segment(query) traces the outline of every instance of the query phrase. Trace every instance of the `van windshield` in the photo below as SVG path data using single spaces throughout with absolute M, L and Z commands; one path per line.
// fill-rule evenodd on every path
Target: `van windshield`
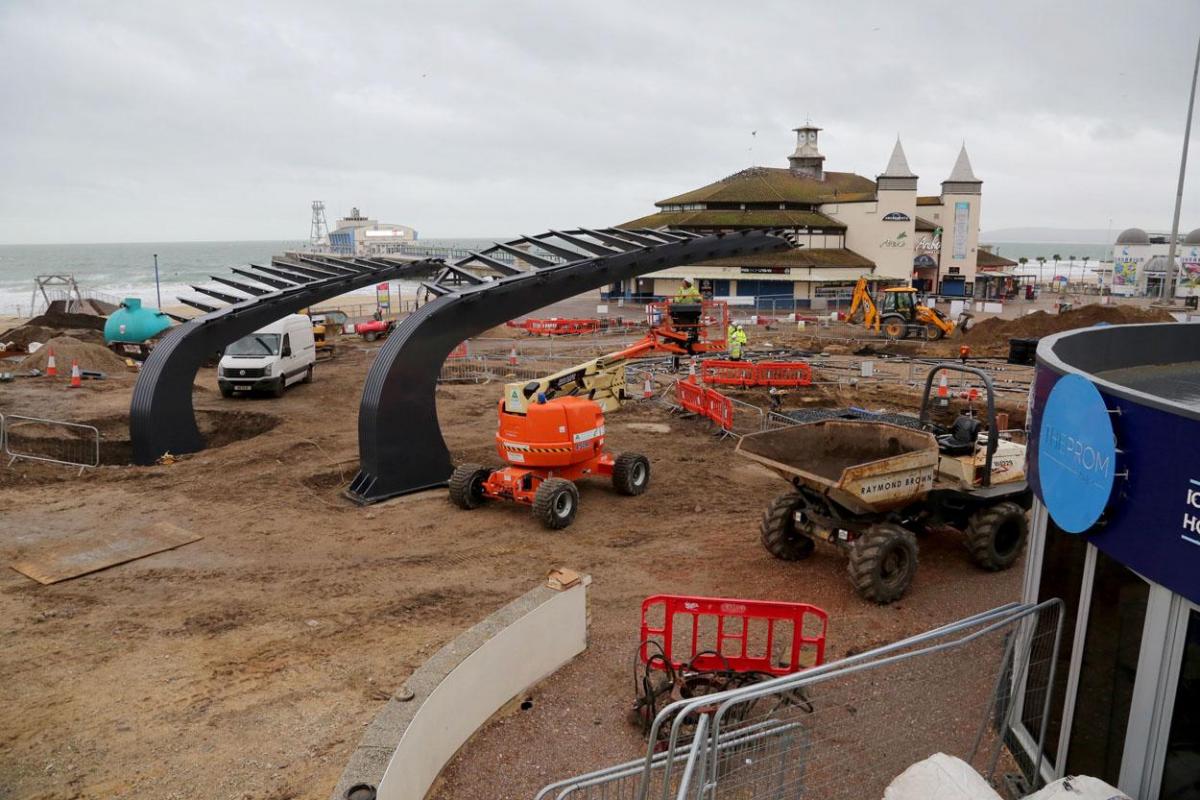
M 278 355 L 280 351 L 280 334 L 254 333 L 240 339 L 228 346 L 225 351 L 226 355 L 238 357 L 259 357 L 267 355 Z

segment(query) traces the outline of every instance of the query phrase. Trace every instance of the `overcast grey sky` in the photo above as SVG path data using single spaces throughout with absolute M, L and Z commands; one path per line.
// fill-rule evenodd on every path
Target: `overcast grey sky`
M 0 187 L 0 243 L 307 238 L 311 199 L 325 199 L 331 221 L 354 205 L 380 220 L 413 225 L 423 237 L 508 235 L 570 225 L 607 226 L 651 212 L 655 200 L 702 185 L 752 164 L 784 166 L 795 141 L 790 129 L 809 117 L 820 126 L 827 169 L 877 175 L 900 134 L 923 193 L 936 194 L 964 139 L 984 188 L 983 227 L 1044 226 L 1086 228 L 1169 227 L 1200 11 L 1198 2 L 777 2 L 532 2 L 230 3 L 28 2 L 0 0 Z M 1193 168 L 1181 226 L 1200 227 L 1200 177 Z

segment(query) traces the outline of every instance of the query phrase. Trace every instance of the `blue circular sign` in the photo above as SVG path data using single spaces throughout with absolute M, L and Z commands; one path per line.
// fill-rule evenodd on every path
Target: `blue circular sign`
M 1105 400 L 1092 383 L 1079 375 L 1068 375 L 1059 379 L 1051 391 L 1041 415 L 1037 461 L 1042 500 L 1057 526 L 1066 532 L 1081 533 L 1092 527 L 1099 519 L 1110 499 L 1115 475 L 1116 444 L 1110 416 Z

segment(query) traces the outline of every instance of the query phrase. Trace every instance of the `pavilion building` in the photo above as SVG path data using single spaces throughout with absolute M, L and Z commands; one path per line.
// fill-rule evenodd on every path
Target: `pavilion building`
M 715 260 L 662 271 L 615 286 L 623 296 L 638 298 L 672 295 L 684 277 L 696 277 L 702 291 L 717 298 L 774 297 L 787 306 L 824 308 L 832 298 L 847 299 L 855 282 L 864 274 L 882 283 L 910 284 L 928 292 L 950 297 L 974 297 L 978 271 L 1011 268 L 1015 263 L 981 251 L 978 243 L 982 182 L 975 176 L 964 145 L 938 196 L 918 196 L 918 177 L 910 168 L 899 138 L 884 170 L 874 180 L 854 173 L 827 171 L 817 142 L 821 128 L 807 125 L 796 129 L 797 144 L 786 168 L 753 166 L 715 182 L 656 203 L 656 213 L 620 225 L 625 228 L 675 228 L 706 233 L 754 228 L 783 229 L 796 245 L 789 251 Z

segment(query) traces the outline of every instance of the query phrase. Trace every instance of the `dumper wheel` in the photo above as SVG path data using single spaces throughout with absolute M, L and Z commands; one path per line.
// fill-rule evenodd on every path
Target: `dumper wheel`
M 542 522 L 545 527 L 553 530 L 564 529 L 572 523 L 576 515 L 579 499 L 578 490 L 573 482 L 560 478 L 548 478 L 541 483 L 536 491 L 532 508 L 533 516 Z
M 851 580 L 859 594 L 865 599 L 881 604 L 887 604 L 899 599 L 910 586 L 918 565 L 918 548 L 915 535 L 901 526 L 888 523 L 880 523 L 870 527 L 850 548 L 848 568 Z
M 491 475 L 492 469 L 476 464 L 466 463 L 455 468 L 449 481 L 449 497 L 452 503 L 464 510 L 474 509 L 484 504 L 485 498 L 483 491 L 483 485 Z
M 366 342 L 372 342 L 376 341 L 379 337 L 378 332 L 374 331 L 369 331 L 364 334 L 364 338 Z
M 1022 551 L 1028 530 L 1025 512 L 1018 504 L 1006 501 L 977 511 L 971 516 L 965 534 L 967 547 L 975 563 L 982 568 L 991 571 L 998 571 L 1011 567 Z
M 803 503 L 800 493 L 791 492 L 776 497 L 764 513 L 760 524 L 761 540 L 764 547 L 775 558 L 787 561 L 796 561 L 808 558 L 815 549 L 815 542 L 809 535 L 797 529 L 795 522 L 795 512 Z
M 615 460 L 612 475 L 613 486 L 618 493 L 628 496 L 635 496 L 644 493 L 648 487 L 650 479 L 650 463 L 645 456 L 635 453 L 620 453 Z

